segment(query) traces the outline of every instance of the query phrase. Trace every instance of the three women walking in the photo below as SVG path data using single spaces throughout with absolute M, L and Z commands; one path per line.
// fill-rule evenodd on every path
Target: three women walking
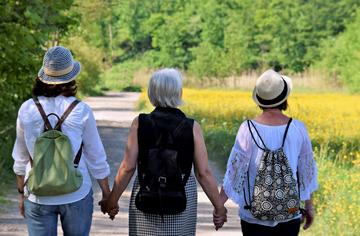
M 43 64 L 34 83 L 33 98 L 24 102 L 19 111 L 17 123 L 17 138 L 14 146 L 13 157 L 19 195 L 19 210 L 26 218 L 29 235 L 56 235 L 58 215 L 65 235 L 89 235 L 92 220 L 93 204 L 90 174 L 97 180 L 102 190 L 101 210 L 113 219 L 119 211 L 118 201 L 135 173 L 136 173 L 129 205 L 129 235 L 195 235 L 197 218 L 197 180 L 214 207 L 213 222 L 216 230 L 222 227 L 227 220 L 227 211 L 224 205 L 228 198 L 239 204 L 242 230 L 244 235 L 297 235 L 299 231 L 301 212 L 306 219 L 305 229 L 310 226 L 315 216 L 310 194 L 317 189 L 316 166 L 312 152 L 311 143 L 303 123 L 285 116 L 282 111 L 287 109 L 287 99 L 291 90 L 291 80 L 271 70 L 264 73 L 258 80 L 252 98 L 264 112 L 253 120 L 246 121 L 241 125 L 228 161 L 223 187 L 219 193 L 216 181 L 209 166 L 206 148 L 200 125 L 177 108 L 182 104 L 182 75 L 176 69 L 162 69 L 152 75 L 148 88 L 148 98 L 155 108 L 150 114 L 141 114 L 132 121 L 123 160 L 118 170 L 111 193 L 108 183 L 109 168 L 93 114 L 89 106 L 76 100 L 76 77 L 80 72 L 80 63 L 73 60 L 70 50 L 59 46 L 49 49 L 45 55 Z M 300 201 L 305 201 L 305 211 L 300 210 Z

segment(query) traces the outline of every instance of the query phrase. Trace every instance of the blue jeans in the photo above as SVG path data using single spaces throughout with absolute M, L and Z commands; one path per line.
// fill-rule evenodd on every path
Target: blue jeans
M 92 189 L 86 197 L 76 202 L 60 205 L 45 205 L 33 203 L 26 199 L 24 204 L 25 206 L 25 215 L 28 228 L 29 236 L 57 236 L 57 226 L 58 216 L 60 215 L 61 224 L 64 236 L 88 236 L 89 234 L 92 220 L 93 206 L 93 194 Z

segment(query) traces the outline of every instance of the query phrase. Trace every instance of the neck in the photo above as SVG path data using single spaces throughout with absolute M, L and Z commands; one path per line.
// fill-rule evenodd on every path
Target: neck
M 276 116 L 283 115 L 282 111 L 278 109 L 266 109 L 263 111 L 263 115 L 266 116 Z

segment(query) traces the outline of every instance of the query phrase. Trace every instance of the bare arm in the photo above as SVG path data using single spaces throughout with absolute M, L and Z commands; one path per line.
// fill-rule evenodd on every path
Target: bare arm
M 118 170 L 118 172 L 115 178 L 114 185 L 107 202 L 107 208 L 108 212 L 117 207 L 117 203 L 120 197 L 126 188 L 134 173 L 136 169 L 136 165 L 138 156 L 138 141 L 137 137 L 138 123 L 138 118 L 135 118 L 131 126 L 129 135 L 123 160 Z
M 208 157 L 206 148 L 201 129 L 200 125 L 195 121 L 193 130 L 194 136 L 194 155 L 195 173 L 196 177 L 203 189 L 209 199 L 214 207 L 216 212 L 222 213 L 226 211 L 220 199 L 219 191 L 218 190 L 216 181 L 209 167 L 208 162 Z
M 108 181 L 108 177 L 107 177 L 103 179 L 97 179 L 97 181 L 102 191 L 102 195 L 103 199 L 105 199 L 109 196 L 110 192 L 109 184 Z
M 225 204 L 227 202 L 228 198 L 228 197 L 225 192 L 224 188 L 222 186 L 220 193 L 220 200 L 222 204 Z
M 19 193 L 19 197 L 18 206 L 20 213 L 23 217 L 25 217 L 24 204 L 25 197 L 24 196 L 24 176 L 22 175 L 16 175 L 16 183 L 18 191 L 22 192 L 23 193 Z

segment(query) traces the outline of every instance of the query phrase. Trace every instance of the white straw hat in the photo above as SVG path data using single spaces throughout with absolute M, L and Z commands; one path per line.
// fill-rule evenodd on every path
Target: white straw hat
M 283 103 L 288 97 L 292 89 L 292 83 L 290 78 L 286 76 L 281 75 L 273 70 L 266 70 L 257 80 L 256 85 L 253 91 L 253 99 L 257 105 L 267 108 L 275 107 Z
M 70 50 L 64 47 L 60 46 L 56 46 L 48 49 L 45 55 L 43 60 L 43 64 L 42 68 L 38 71 L 38 76 L 41 81 L 47 84 L 62 84 L 67 83 L 73 81 L 80 72 L 81 66 L 79 62 L 73 60 L 72 54 L 71 54 Z

